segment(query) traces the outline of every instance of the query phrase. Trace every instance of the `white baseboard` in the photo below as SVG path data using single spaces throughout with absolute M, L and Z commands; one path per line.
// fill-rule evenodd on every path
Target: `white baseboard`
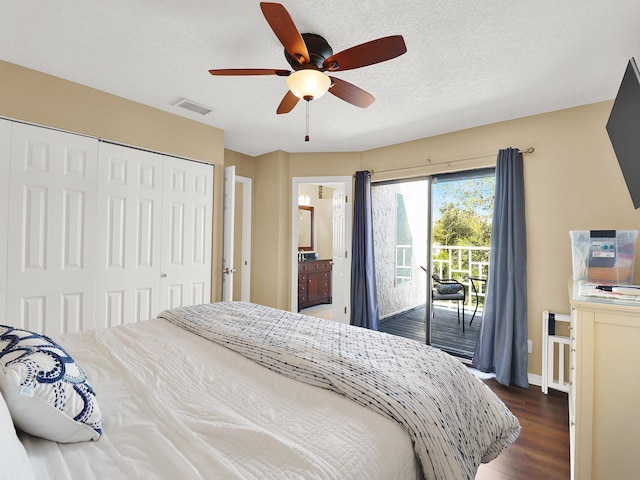
M 530 385 L 541 387 L 542 383 L 542 376 L 536 374 L 528 373 L 528 381 Z M 471 361 L 469 360 L 458 358 L 463 364 L 465 364 L 470 367 L 471 365 Z M 478 377 L 482 375 L 482 372 L 475 371 L 479 373 Z M 489 376 L 495 376 L 495 374 L 489 374 Z M 471 369 L 474 370 L 476 369 Z
M 528 373 L 528 379 L 529 383 L 533 385 L 540 386 L 542 385 L 542 377 L 543 376 L 534 374 Z

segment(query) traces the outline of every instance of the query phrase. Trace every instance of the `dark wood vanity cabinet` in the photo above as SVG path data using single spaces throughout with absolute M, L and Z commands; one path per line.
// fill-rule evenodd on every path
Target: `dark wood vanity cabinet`
M 308 307 L 320 304 L 332 304 L 331 281 L 332 260 L 306 260 L 298 263 L 298 310 Z

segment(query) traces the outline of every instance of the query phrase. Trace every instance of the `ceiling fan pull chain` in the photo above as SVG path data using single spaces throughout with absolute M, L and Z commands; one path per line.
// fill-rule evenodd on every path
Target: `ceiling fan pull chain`
M 309 140 L 309 106 L 310 102 L 308 99 L 306 102 L 306 129 L 305 142 L 308 142 Z

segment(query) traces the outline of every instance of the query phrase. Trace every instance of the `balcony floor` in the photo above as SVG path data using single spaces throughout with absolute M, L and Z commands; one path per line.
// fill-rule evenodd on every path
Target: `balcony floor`
M 471 359 L 475 350 L 482 320 L 482 313 L 480 309 L 476 314 L 472 325 L 468 325 L 474 309 L 465 309 L 465 333 L 462 332 L 462 325 L 458 324 L 456 309 L 435 305 L 435 314 L 431 323 L 432 337 L 432 345 L 458 357 Z M 398 335 L 425 343 L 426 334 L 425 307 L 421 306 L 386 319 L 380 323 L 380 331 Z
M 482 311 L 478 309 L 472 325 L 468 325 L 474 309 L 465 308 L 465 333 L 462 332 L 462 326 L 457 323 L 457 312 L 454 306 L 450 308 L 435 304 L 435 315 L 432 322 L 432 345 L 460 358 L 471 359 L 475 350 L 482 320 Z M 425 307 L 421 306 L 380 321 L 380 331 L 397 335 L 425 343 L 426 333 Z M 328 319 L 332 319 L 332 305 L 319 305 L 303 309 L 300 313 Z

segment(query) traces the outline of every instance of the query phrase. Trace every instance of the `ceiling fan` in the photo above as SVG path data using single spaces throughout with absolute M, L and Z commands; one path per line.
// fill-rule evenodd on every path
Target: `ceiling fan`
M 353 105 L 364 108 L 372 104 L 375 99 L 371 94 L 348 82 L 326 74 L 324 72 L 336 72 L 363 67 L 392 59 L 405 53 L 407 48 L 401 35 L 387 36 L 352 47 L 335 54 L 326 40 L 319 35 L 311 33 L 300 34 L 288 12 L 283 5 L 277 3 L 261 2 L 260 7 L 269 25 L 285 49 L 284 55 L 293 70 L 269 69 L 213 69 L 208 71 L 213 75 L 275 75 L 287 77 L 288 91 L 277 108 L 277 114 L 289 113 L 301 99 L 308 101 L 319 98 L 328 91 L 337 97 Z

